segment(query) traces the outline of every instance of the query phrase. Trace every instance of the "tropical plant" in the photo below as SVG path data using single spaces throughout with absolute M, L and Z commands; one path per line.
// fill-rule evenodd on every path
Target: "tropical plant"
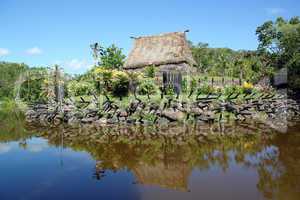
M 73 80 L 69 82 L 67 86 L 68 92 L 70 95 L 77 96 L 86 95 L 91 94 L 94 90 L 94 85 L 92 83 L 85 81 L 79 81 Z
M 213 86 L 206 84 L 204 84 L 198 88 L 197 93 L 200 94 L 210 94 L 215 92 L 215 88 Z
M 44 101 L 46 100 L 43 95 L 44 91 L 44 82 L 46 81 L 47 75 L 47 69 L 42 67 L 35 67 L 29 69 L 21 75 L 24 79 L 23 81 L 19 83 L 19 87 L 16 84 L 16 89 L 18 88 L 20 89 L 19 90 L 14 92 L 19 93 L 19 96 L 22 100 L 31 102 L 38 101 Z
M 187 78 L 183 78 L 181 82 L 181 85 L 182 93 L 186 93 L 188 90 L 188 83 Z
M 96 48 L 95 45 L 92 46 L 93 54 L 94 59 L 98 60 L 98 65 L 104 67 L 104 68 L 115 69 L 121 69 L 124 63 L 124 61 L 126 57 L 122 52 L 122 50 L 123 49 L 119 48 L 113 44 L 110 46 L 106 48 L 105 48 L 101 46 L 97 44 L 99 43 L 94 43 L 98 45 L 97 46 Z
M 125 72 L 119 71 L 115 71 L 113 72 L 112 83 L 112 94 L 115 96 L 120 98 L 121 101 L 123 96 L 124 97 L 128 95 L 129 89 L 129 77 Z
M 147 66 L 145 69 L 145 73 L 144 71 L 146 77 L 150 78 L 154 78 L 155 76 L 156 69 L 154 65 L 149 65 L 151 66 Z
M 193 76 L 190 82 L 190 91 L 188 97 L 191 97 L 195 91 L 197 86 L 197 81 Z
M 0 99 L 6 97 L 13 98 L 14 96 L 14 91 L 15 83 L 21 74 L 25 72 L 29 67 L 27 65 L 23 64 L 14 63 L 6 62 L 0 62 Z
M 128 72 L 127 74 L 129 78 L 129 88 L 132 93 L 133 91 L 134 96 L 136 96 L 136 91 L 138 86 L 143 78 L 143 75 L 141 73 L 137 72 Z
M 241 93 L 241 89 L 242 90 L 240 86 L 236 85 L 232 85 L 230 86 L 226 86 L 224 89 L 224 95 L 227 96 L 231 94 L 237 93 Z
M 148 99 L 150 99 L 150 95 L 152 95 L 156 93 L 157 89 L 157 88 L 154 82 L 152 82 L 154 81 L 150 79 L 146 79 L 139 85 L 138 89 L 138 93 L 141 95 L 147 95 Z
M 243 93 L 250 94 L 251 94 L 254 87 L 252 83 L 246 82 L 244 82 L 242 88 Z
M 284 67 L 288 67 L 288 74 L 289 78 L 288 80 L 289 88 L 294 89 L 300 89 L 300 80 L 299 76 L 300 68 L 300 52 L 299 48 L 300 44 L 300 21 L 299 17 L 293 17 L 289 20 L 286 20 L 281 17 L 278 17 L 275 22 L 271 21 L 267 21 L 256 29 L 256 34 L 258 37 L 259 43 L 258 50 L 261 54 L 265 56 L 267 61 L 267 65 L 278 69 Z

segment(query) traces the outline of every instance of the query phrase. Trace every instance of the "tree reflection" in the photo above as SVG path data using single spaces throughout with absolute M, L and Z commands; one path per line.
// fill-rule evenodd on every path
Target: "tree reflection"
M 300 136 L 297 132 L 298 128 L 286 134 L 273 133 L 268 129 L 259 124 L 233 124 L 226 125 L 219 129 L 218 125 L 188 126 L 179 126 L 171 125 L 167 127 L 147 127 L 133 126 L 129 127 L 121 126 L 102 127 L 88 126 L 77 128 L 64 127 L 50 128 L 37 128 L 31 129 L 40 136 L 47 138 L 50 145 L 69 147 L 77 151 L 87 151 L 96 161 L 93 177 L 98 180 L 106 178 L 106 171 L 130 170 L 136 178 L 136 183 L 148 185 L 152 185 L 184 191 L 188 191 L 189 176 L 194 168 L 204 172 L 218 166 L 225 174 L 232 164 L 256 170 L 258 175 L 257 188 L 261 191 L 265 198 L 272 199 L 297 199 L 300 195 L 300 168 Z

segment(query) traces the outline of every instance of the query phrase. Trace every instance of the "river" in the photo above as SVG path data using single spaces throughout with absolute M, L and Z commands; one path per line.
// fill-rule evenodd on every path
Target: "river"
M 3 123 L 0 127 L 0 200 L 71 199 L 133 199 L 176 199 L 221 199 L 225 200 L 241 199 L 246 200 L 269 199 L 295 200 L 300 198 L 300 124 L 296 123 L 288 129 L 288 133 L 279 133 L 261 124 L 254 123 L 219 125 L 184 126 L 174 125 L 158 129 L 157 127 L 124 127 L 120 126 L 108 127 L 83 127 L 79 128 L 61 127 L 33 127 L 21 122 L 9 126 Z

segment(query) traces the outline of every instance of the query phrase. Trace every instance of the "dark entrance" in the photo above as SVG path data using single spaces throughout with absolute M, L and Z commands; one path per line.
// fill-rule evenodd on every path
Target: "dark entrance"
M 163 87 L 165 91 L 169 88 L 172 88 L 174 92 L 178 95 L 179 95 L 181 91 L 182 75 L 180 72 L 172 71 L 164 71 L 163 74 Z

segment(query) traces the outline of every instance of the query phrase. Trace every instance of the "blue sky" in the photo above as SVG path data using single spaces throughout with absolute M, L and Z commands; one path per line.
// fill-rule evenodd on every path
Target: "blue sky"
M 94 0 L 0 0 L 0 61 L 23 62 L 31 66 L 50 66 L 56 63 L 61 65 L 68 73 L 81 73 L 87 70 L 92 62 L 92 58 L 89 45 L 94 42 L 99 42 L 106 47 L 113 43 L 122 48 L 126 56 L 131 49 L 132 41 L 129 36 L 149 35 L 166 32 L 183 31 L 189 28 L 188 39 L 195 43 L 200 42 L 207 42 L 212 47 L 227 47 L 235 49 L 255 49 L 257 45 L 257 39 L 255 35 L 255 30 L 257 26 L 268 20 L 272 20 L 279 16 L 286 18 L 300 15 L 300 1 L 294 0 L 271 0 L 233 1 L 227 0 L 221 1 L 211 0 L 207 1 L 195 0 L 152 0 L 144 1 L 140 0 L 124 1 L 111 0 L 107 1 Z

